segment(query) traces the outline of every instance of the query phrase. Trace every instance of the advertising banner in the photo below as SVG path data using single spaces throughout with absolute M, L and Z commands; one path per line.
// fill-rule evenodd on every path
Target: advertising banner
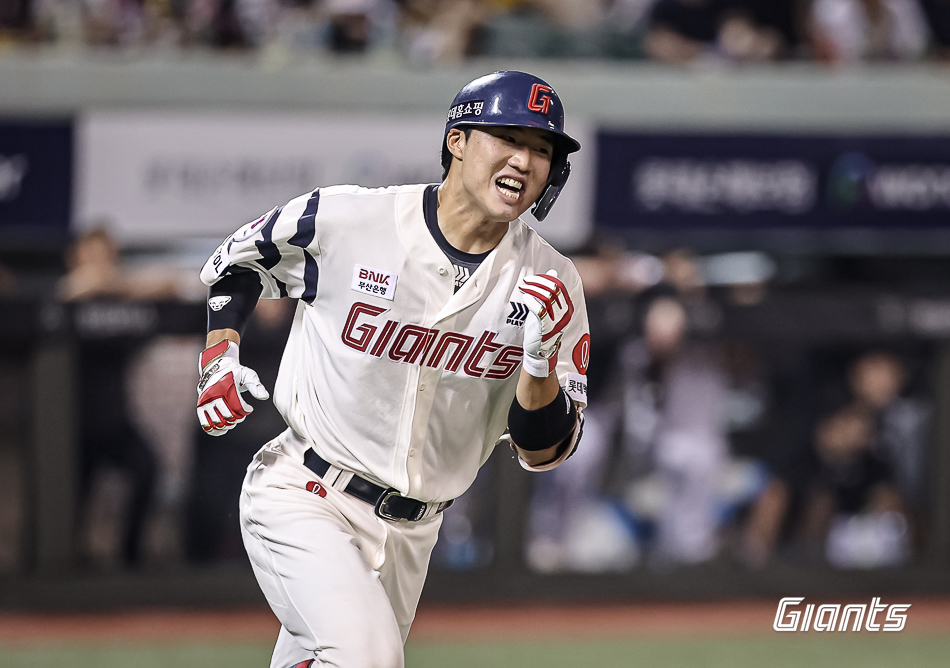
M 162 242 L 181 237 L 223 237 L 277 205 L 321 185 L 354 184 L 370 187 L 441 180 L 440 147 L 444 125 L 442 116 L 325 115 L 123 112 L 93 112 L 82 118 L 78 128 L 79 171 L 77 221 L 80 228 L 106 227 L 123 243 Z M 561 240 L 560 229 L 569 237 L 586 234 L 577 217 L 590 221 L 590 206 L 584 195 L 593 163 L 588 159 L 587 173 L 573 176 L 578 185 L 568 187 L 549 218 L 539 227 L 554 244 Z
M 16 233 L 20 236 L 45 235 L 58 228 L 64 235 L 69 225 L 72 200 L 73 140 L 72 122 L 64 120 L 42 121 L 30 120 L 0 119 L 0 233 Z
M 851 228 L 881 230 L 950 228 L 950 136 L 902 136 L 722 134 L 663 134 L 603 132 L 598 135 L 597 224 L 611 229 L 653 229 L 657 230 L 799 228 L 814 230 Z

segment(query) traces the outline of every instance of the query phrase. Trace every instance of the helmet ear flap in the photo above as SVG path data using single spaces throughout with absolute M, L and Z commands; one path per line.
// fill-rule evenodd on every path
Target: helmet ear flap
M 544 220 L 557 199 L 570 174 L 571 168 L 570 163 L 565 157 L 562 165 L 552 164 L 552 172 L 547 185 L 531 210 L 531 212 L 539 222 Z

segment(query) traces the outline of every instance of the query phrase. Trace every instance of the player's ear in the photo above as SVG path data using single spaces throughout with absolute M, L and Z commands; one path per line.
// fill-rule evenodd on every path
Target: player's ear
M 451 155 L 455 158 L 461 160 L 466 141 L 466 136 L 464 131 L 459 128 L 451 128 L 446 137 L 446 145 Z

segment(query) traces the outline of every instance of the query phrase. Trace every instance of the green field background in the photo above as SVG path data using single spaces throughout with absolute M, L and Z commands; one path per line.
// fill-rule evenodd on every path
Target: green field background
M 406 668 L 559 668 L 590 667 L 605 668 L 640 666 L 655 668 L 740 668 L 744 667 L 801 668 L 859 666 L 863 668 L 944 668 L 950 665 L 950 636 L 906 634 L 874 634 L 863 632 L 844 635 L 783 634 L 720 638 L 675 637 L 598 640 L 594 639 L 519 641 L 410 642 L 407 648 Z M 96 644 L 0 645 L 0 668 L 261 668 L 268 666 L 271 646 L 263 643 L 245 644 L 189 643 L 177 644 L 130 644 L 118 646 Z

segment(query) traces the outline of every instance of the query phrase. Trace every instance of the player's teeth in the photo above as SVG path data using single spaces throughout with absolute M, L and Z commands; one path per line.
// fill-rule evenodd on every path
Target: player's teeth
M 511 188 L 515 190 L 520 191 L 522 184 L 514 179 L 508 178 L 503 178 L 498 181 L 501 185 Z

